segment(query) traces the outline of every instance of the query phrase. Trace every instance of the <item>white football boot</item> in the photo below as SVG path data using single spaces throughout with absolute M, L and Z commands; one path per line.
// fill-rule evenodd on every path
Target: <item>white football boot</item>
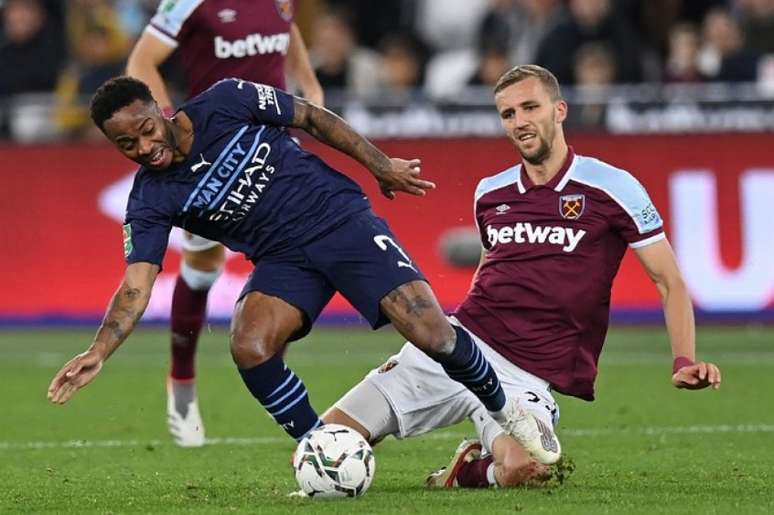
M 542 421 L 523 409 L 515 399 L 508 398 L 501 414 L 506 418 L 500 419 L 493 415 L 505 432 L 509 434 L 526 448 L 537 461 L 545 465 L 555 464 L 561 458 L 561 446 L 558 439 L 551 428 Z
M 425 485 L 429 488 L 454 488 L 459 486 L 457 476 L 462 465 L 481 457 L 482 446 L 481 442 L 477 440 L 464 439 L 459 445 L 449 465 L 431 473 L 426 479 Z
M 167 385 L 167 422 L 169 431 L 176 445 L 189 448 L 203 446 L 205 442 L 205 432 L 198 406 L 195 385 L 192 381 L 178 381 L 168 378 Z

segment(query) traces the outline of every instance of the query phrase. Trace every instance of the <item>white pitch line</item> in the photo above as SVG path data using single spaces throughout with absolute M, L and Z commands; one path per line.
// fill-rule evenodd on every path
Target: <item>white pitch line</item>
M 764 424 L 743 424 L 739 425 L 707 425 L 660 427 L 637 427 L 613 429 L 566 429 L 557 431 L 560 437 L 579 437 L 584 438 L 613 435 L 628 432 L 648 436 L 668 434 L 702 434 L 725 433 L 774 433 L 774 425 Z M 169 440 L 134 440 L 80 440 L 58 441 L 32 441 L 26 442 L 0 441 L 0 450 L 49 449 L 123 448 L 130 447 L 146 447 L 173 446 Z M 291 443 L 287 437 L 225 437 L 221 438 L 210 438 L 205 441 L 208 446 L 247 446 L 281 444 Z M 433 440 L 453 440 L 463 437 L 467 433 L 453 432 L 426 434 L 423 438 Z

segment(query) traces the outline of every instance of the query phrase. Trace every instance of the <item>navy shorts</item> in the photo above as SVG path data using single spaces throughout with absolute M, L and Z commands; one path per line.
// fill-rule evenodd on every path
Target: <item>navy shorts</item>
M 240 299 L 249 293 L 255 291 L 280 298 L 302 311 L 305 316 L 305 326 L 300 334 L 294 335 L 294 340 L 306 334 L 336 291 L 340 292 L 368 321 L 374 329 L 390 322 L 380 311 L 380 301 L 390 292 L 403 284 L 418 280 L 426 280 L 418 267 L 399 243 L 384 220 L 369 210 L 357 214 L 331 232 L 303 246 L 278 254 L 263 257 L 256 265 L 240 295 Z

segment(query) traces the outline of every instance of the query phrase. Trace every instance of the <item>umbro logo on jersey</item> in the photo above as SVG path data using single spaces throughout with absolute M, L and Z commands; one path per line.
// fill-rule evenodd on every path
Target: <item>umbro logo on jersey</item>
M 586 233 L 586 230 L 577 230 L 568 227 L 534 226 L 530 223 L 519 222 L 511 226 L 497 228 L 490 225 L 486 227 L 487 238 L 491 248 L 499 244 L 513 243 L 518 244 L 544 244 L 561 245 L 563 252 L 573 252 Z
M 559 198 L 560 205 L 559 210 L 562 217 L 566 219 L 573 220 L 580 218 L 585 208 L 585 195 L 581 194 L 575 194 L 571 195 L 564 195 Z
M 231 23 L 236 21 L 237 11 L 227 8 L 218 12 L 217 15 L 222 23 Z
M 197 173 L 197 172 L 201 167 L 210 165 L 213 163 L 206 161 L 206 160 L 203 155 L 204 154 L 200 154 L 201 161 L 199 163 L 195 164 L 190 167 L 192 173 Z
M 506 212 L 512 208 L 506 204 L 501 204 L 495 208 L 497 214 L 502 214 Z

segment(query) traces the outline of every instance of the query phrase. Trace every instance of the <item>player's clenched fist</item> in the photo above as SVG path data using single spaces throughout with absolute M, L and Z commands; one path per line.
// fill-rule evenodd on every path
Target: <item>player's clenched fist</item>
M 674 373 L 672 377 L 672 382 L 675 387 L 694 390 L 701 389 L 711 386 L 715 389 L 720 388 L 721 378 L 721 374 L 720 370 L 715 364 L 706 362 L 697 362 L 699 363 L 687 364 L 678 368 Z
M 68 401 L 76 391 L 90 382 L 98 373 L 102 367 L 103 359 L 101 355 L 95 350 L 89 350 L 76 356 L 65 364 L 52 380 L 48 389 L 48 399 L 55 403 L 62 404 Z

